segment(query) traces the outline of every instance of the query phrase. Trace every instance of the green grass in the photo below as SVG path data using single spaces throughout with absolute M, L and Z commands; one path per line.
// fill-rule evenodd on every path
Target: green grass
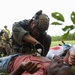
M 60 44 L 64 44 L 60 41 L 52 41 L 51 46 L 52 47 Z M 75 40 L 71 40 L 69 41 L 63 41 L 67 44 L 75 44 Z

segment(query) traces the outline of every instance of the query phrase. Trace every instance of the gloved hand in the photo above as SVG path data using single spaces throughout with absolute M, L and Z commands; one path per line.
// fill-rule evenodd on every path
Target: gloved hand
M 44 54 L 44 46 L 42 44 L 38 43 L 39 44 L 35 44 L 34 47 L 37 52 L 42 55 Z

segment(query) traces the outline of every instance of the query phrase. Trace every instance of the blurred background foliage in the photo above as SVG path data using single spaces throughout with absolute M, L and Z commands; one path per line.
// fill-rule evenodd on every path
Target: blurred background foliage
M 74 30 L 75 29 L 75 12 L 74 11 L 70 14 L 70 19 L 72 21 L 72 24 L 69 24 L 69 25 L 65 25 L 65 27 L 61 29 L 64 31 L 64 33 L 60 39 L 66 39 L 67 38 L 68 39 L 70 35 L 73 37 L 73 35 L 70 34 L 70 35 L 69 34 L 71 30 Z M 63 25 L 64 22 L 65 22 L 65 18 L 64 18 L 63 14 L 60 13 L 58 12 L 53 12 L 53 13 L 51 13 L 51 17 L 57 20 L 51 23 L 51 25 Z M 70 39 L 73 39 L 73 38 L 70 38 Z M 54 37 L 53 38 L 54 39 Z M 68 35 L 69 35 L 69 36 Z M 59 39 L 59 38 L 58 39 Z

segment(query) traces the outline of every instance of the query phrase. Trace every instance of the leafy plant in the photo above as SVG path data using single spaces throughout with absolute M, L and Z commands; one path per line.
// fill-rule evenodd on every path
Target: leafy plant
M 50 15 L 52 15 L 52 17 L 60 21 L 64 22 L 64 17 L 61 13 L 57 12 L 54 12 Z
M 71 30 L 75 29 L 75 12 L 73 11 L 70 16 L 71 20 L 73 24 L 67 25 L 63 28 L 61 29 L 65 32 L 62 36 L 62 39 L 66 39 L 68 35 Z M 53 22 L 52 21 L 51 25 L 63 25 L 61 22 L 63 22 L 64 24 L 65 20 L 64 17 L 61 13 L 57 12 L 53 12 L 52 14 L 51 12 L 51 16 L 55 19 L 58 20 Z M 62 21 L 60 22 L 58 21 Z

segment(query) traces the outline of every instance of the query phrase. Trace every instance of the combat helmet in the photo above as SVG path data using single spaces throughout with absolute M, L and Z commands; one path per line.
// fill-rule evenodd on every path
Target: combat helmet
M 42 10 L 38 11 L 34 16 L 33 19 L 35 23 L 35 26 L 40 30 L 38 31 L 44 32 L 48 29 L 49 25 L 49 18 L 46 14 L 42 14 Z

